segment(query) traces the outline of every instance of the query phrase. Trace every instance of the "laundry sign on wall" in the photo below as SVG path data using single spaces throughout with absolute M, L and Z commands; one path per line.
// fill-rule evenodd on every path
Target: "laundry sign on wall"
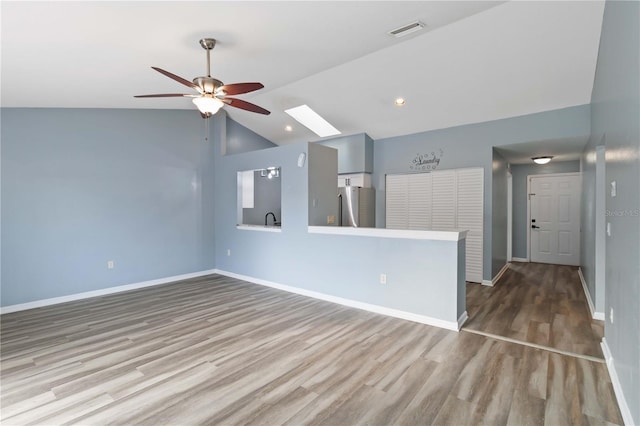
M 439 165 L 441 159 L 443 155 L 443 150 L 439 148 L 439 150 L 428 153 L 418 153 L 413 159 L 410 164 L 410 170 L 419 171 L 426 171 L 435 170 Z

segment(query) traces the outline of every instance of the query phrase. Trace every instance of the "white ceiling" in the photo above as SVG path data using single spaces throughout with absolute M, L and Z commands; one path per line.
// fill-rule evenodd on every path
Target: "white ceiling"
M 195 109 L 189 98 L 133 99 L 134 94 L 167 93 L 189 93 L 189 89 L 150 69 L 154 65 L 189 79 L 205 74 L 205 53 L 197 41 L 204 36 L 219 39 L 212 55 L 212 75 L 227 83 L 261 81 L 266 87 L 258 92 L 238 96 L 273 111 L 268 117 L 228 107 L 227 112 L 236 121 L 279 144 L 320 139 L 285 115 L 283 110 L 306 103 L 346 134 L 365 132 L 375 139 L 521 115 L 589 103 L 595 70 L 604 5 L 603 1 L 507 2 L 462 1 L 256 2 L 1 2 L 1 101 L 3 107 L 65 107 Z M 391 38 L 385 32 L 418 19 L 428 25 L 424 31 L 399 39 Z M 398 95 L 407 98 L 407 105 L 396 108 L 392 102 Z M 292 124 L 294 132 L 283 131 L 286 124 Z

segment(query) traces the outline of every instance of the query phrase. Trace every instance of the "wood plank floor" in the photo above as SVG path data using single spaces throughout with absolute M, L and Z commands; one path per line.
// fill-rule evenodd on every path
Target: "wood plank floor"
M 5 425 L 42 424 L 124 424 L 297 425 L 307 424 L 328 425 L 450 425 L 473 424 L 508 425 L 622 424 L 609 378 L 604 364 L 462 332 L 458 333 L 336 305 L 215 275 L 208 277 L 48 307 L 1 315 L 1 419 Z
M 604 359 L 600 344 L 604 331 L 604 322 L 592 319 L 578 273 L 577 267 L 569 266 L 514 262 L 494 287 L 490 287 L 471 283 L 467 283 L 467 311 L 470 319 L 464 325 L 465 330 L 475 330 L 557 349 L 561 351 Z

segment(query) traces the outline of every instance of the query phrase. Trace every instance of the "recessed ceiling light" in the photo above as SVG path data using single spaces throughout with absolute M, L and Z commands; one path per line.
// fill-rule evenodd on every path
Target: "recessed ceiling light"
M 553 157 L 554 156 L 542 156 L 540 157 L 532 157 L 532 159 L 536 164 L 540 164 L 540 165 L 549 163 Z
M 291 132 L 292 132 L 293 129 L 291 125 L 286 125 L 284 129 L 286 130 L 284 131 Z
M 405 105 L 406 101 L 404 98 L 400 97 L 396 99 L 395 100 L 394 102 L 396 106 L 401 106 Z
M 318 114 L 305 104 L 297 107 L 286 110 L 284 111 L 303 125 L 308 128 L 321 137 L 331 136 L 340 134 L 342 133 L 333 126 Z

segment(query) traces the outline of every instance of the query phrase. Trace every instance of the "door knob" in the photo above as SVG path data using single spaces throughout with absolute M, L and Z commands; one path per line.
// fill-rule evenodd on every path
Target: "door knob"
M 540 227 L 536 225 L 532 225 L 531 228 L 534 229 L 539 229 Z

